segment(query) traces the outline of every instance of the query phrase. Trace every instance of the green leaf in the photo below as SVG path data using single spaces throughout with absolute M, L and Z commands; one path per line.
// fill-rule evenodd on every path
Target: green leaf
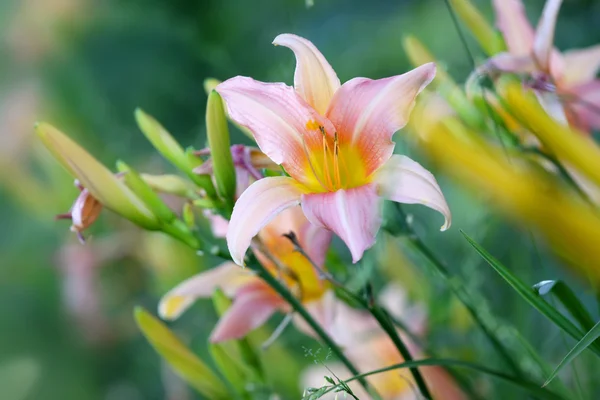
M 547 280 L 537 283 L 532 287 L 537 290 L 539 295 L 553 294 L 569 312 L 579 323 L 584 331 L 589 331 L 594 326 L 594 322 L 591 316 L 587 310 L 579 300 L 575 294 L 563 281 L 557 280 Z
M 584 332 L 582 331 L 553 307 L 543 299 L 538 296 L 531 288 L 524 283 L 509 270 L 471 238 L 464 232 L 464 231 L 460 231 L 466 239 L 486 262 L 519 294 L 531 305 L 561 329 L 578 341 L 584 336 Z M 594 352 L 600 356 L 600 351 L 598 346 L 594 344 Z
M 144 335 L 159 354 L 183 380 L 198 391 L 202 396 L 216 400 L 225 400 L 230 398 L 230 394 L 223 383 L 212 370 L 187 347 L 161 322 L 146 311 L 140 307 L 136 307 L 134 312 L 136 323 Z
M 209 345 L 209 350 L 216 365 L 237 393 L 243 398 L 250 398 L 247 388 L 247 384 L 251 382 L 253 373 L 248 368 L 238 361 L 239 359 L 233 353 L 229 351 L 231 347 L 226 343 L 213 343 Z
M 600 337 L 600 322 L 597 322 L 588 332 L 567 354 L 551 374 L 547 380 L 544 384 L 544 386 L 548 385 L 557 375 L 563 368 L 569 364 L 582 352 L 587 348 L 591 346 L 598 337 Z

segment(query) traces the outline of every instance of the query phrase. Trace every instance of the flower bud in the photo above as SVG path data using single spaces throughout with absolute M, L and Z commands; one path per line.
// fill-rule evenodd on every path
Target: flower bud
M 41 123 L 36 126 L 36 132 L 44 144 L 54 156 L 81 184 L 97 202 L 120 215 L 144 228 L 153 230 L 159 228 L 159 222 L 157 217 L 125 184 L 103 165 L 72 140 L 54 127 L 45 123 Z M 86 220 L 89 227 L 90 216 L 98 212 L 87 213 L 98 208 L 86 195 L 77 207 L 81 209 L 81 221 Z
M 206 113 L 207 135 L 211 154 L 212 166 L 218 194 L 223 198 L 228 205 L 232 208 L 236 189 L 236 176 L 230 146 L 230 142 L 226 116 L 224 110 L 222 99 L 216 91 L 212 91 L 209 96 Z
M 176 215 L 162 200 L 142 178 L 138 173 L 122 161 L 117 161 L 117 169 L 124 174 L 123 175 L 126 184 L 146 205 L 157 217 L 162 223 L 169 223 L 176 219 Z
M 470 0 L 450 0 L 450 4 L 460 19 L 464 22 L 487 55 L 493 55 L 506 50 L 506 47 L 501 36 L 488 22 L 476 7 L 472 4 Z
M 145 113 L 140 109 L 136 109 L 135 115 L 138 125 L 141 130 L 154 147 L 170 162 L 183 172 L 197 185 L 203 188 L 209 197 L 215 196 L 215 190 L 210 179 L 206 179 L 193 173 L 192 170 L 203 162 L 190 152 L 186 152 L 180 145 L 159 122 L 152 117 Z

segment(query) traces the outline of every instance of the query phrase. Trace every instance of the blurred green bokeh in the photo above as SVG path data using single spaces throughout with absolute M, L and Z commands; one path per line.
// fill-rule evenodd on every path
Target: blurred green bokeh
M 158 298 L 177 282 L 214 262 L 199 257 L 159 234 L 144 234 L 107 212 L 91 230 L 89 244 L 82 249 L 64 221 L 54 222 L 53 216 L 68 209 L 77 192 L 70 179 L 31 138 L 35 120 L 46 120 L 74 137 L 108 166 L 122 158 L 140 171 L 157 173 L 173 170 L 156 154 L 136 126 L 132 112 L 139 106 L 162 122 L 182 144 L 205 147 L 204 110 L 207 98 L 202 87 L 204 79 L 244 75 L 267 81 L 292 81 L 294 61 L 291 51 L 270 45 L 275 35 L 285 32 L 295 33 L 311 39 L 334 66 L 342 82 L 356 76 L 378 78 L 404 72 L 410 68 L 402 49 L 402 36 L 413 33 L 429 47 L 457 80 L 462 81 L 472 69 L 472 61 L 484 58 L 473 41 L 467 40 L 470 51 L 465 48 L 443 0 L 317 0 L 309 9 L 303 0 L 104 0 L 5 0 L 0 3 L 0 259 L 0 390 L 2 399 L 84 400 L 189 399 L 197 398 L 167 370 L 134 326 L 132 311 L 135 304 L 155 311 Z M 443 235 L 437 232 L 438 219 L 414 206 L 406 209 L 419 215 L 417 229 L 440 256 L 476 290 L 486 294 L 493 313 L 512 322 L 552 363 L 567 351 L 564 338 L 499 280 L 466 244 L 457 230 L 464 229 L 529 283 L 562 277 L 578 288 L 579 282 L 560 271 L 535 236 L 525 228 L 511 225 L 441 175 L 439 179 L 454 213 L 454 229 Z M 429 303 L 431 340 L 467 358 L 480 358 L 473 349 L 488 346 L 478 334 L 462 335 L 458 321 L 452 327 L 450 293 L 432 279 L 429 287 L 407 287 L 409 294 Z M 582 47 L 600 42 L 600 3 L 590 0 L 566 1 L 558 21 L 557 47 Z M 173 326 L 204 358 L 208 354 L 204 344 L 217 318 L 208 301 L 199 303 Z M 303 356 L 303 346 L 318 348 L 317 342 L 292 333 L 280 341 L 304 365 L 314 361 Z M 280 382 L 284 399 L 297 397 L 291 376 Z M 526 1 L 530 17 L 539 15 L 543 0 Z M 406 144 L 397 148 L 426 163 L 414 148 Z M 579 371 L 582 384 L 593 386 L 591 372 Z M 478 0 L 477 4 L 491 17 L 490 2 Z M 234 132 L 232 143 L 249 142 L 240 132 Z M 593 300 L 587 292 L 581 294 L 589 305 Z M 577 364 L 592 363 L 584 356 Z M 290 365 L 290 375 L 300 367 Z M 417 274 L 426 275 L 417 263 Z

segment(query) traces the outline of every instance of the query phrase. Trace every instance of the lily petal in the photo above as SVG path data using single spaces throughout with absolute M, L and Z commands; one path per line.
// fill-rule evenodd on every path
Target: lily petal
M 433 175 L 419 164 L 406 156 L 394 155 L 390 159 L 375 175 L 375 181 L 379 186 L 380 193 L 383 197 L 393 201 L 409 204 L 421 204 L 438 211 L 444 216 L 445 222 L 441 229 L 442 231 L 448 229 L 451 224 L 451 214 L 447 203 Z
M 381 206 L 376 185 L 368 184 L 347 190 L 341 189 L 335 192 L 314 194 L 303 194 L 301 203 L 303 211 L 310 222 L 316 225 L 330 230 L 337 234 L 347 245 L 352 255 L 353 264 L 360 260 L 365 250 L 371 247 L 375 242 L 375 237 L 381 225 Z
M 210 337 L 212 343 L 241 338 L 252 330 L 264 324 L 283 303 L 276 293 L 269 288 L 264 282 L 260 281 L 255 284 L 246 286 L 241 289 L 236 293 L 234 302 L 221 318 L 215 327 Z
M 159 304 L 159 314 L 162 319 L 169 320 L 175 320 L 195 302 L 199 298 L 203 298 L 210 297 L 217 288 L 222 289 L 227 295 L 231 296 L 240 285 L 247 284 L 249 280 L 258 279 L 251 274 L 232 262 L 226 262 L 216 267 L 196 275 L 182 282 L 163 296 Z
M 293 51 L 296 57 L 297 63 L 294 78 L 294 85 L 297 93 L 320 114 L 324 115 L 334 94 L 340 86 L 340 82 L 335 72 L 320 51 L 309 41 L 296 35 L 290 34 L 281 34 L 276 37 L 272 44 L 287 47 Z
M 237 123 L 249 129 L 253 134 L 261 150 L 278 165 L 282 165 L 289 174 L 300 182 L 306 182 L 312 180 L 307 175 L 308 158 L 306 149 L 321 148 L 322 144 L 322 134 L 317 127 L 322 126 L 327 133 L 332 135 L 335 130 L 332 124 L 309 105 L 296 93 L 294 89 L 281 83 L 264 83 L 245 77 L 237 76 L 218 85 L 216 89 L 226 103 L 229 116 Z
M 391 155 L 395 146 L 391 139 L 394 133 L 406 125 L 417 95 L 430 83 L 435 76 L 436 67 L 434 63 L 428 63 L 401 75 L 377 80 L 372 80 L 365 78 L 355 78 L 345 83 L 336 93 L 326 114 L 329 119 L 337 128 L 342 148 L 347 143 L 355 143 L 359 148 L 364 161 L 367 175 L 371 173 L 384 163 Z
M 321 267 L 324 265 L 327 251 L 331 242 L 333 235 L 331 231 L 315 225 L 306 221 L 299 234 L 299 240 L 303 248 L 311 259 L 316 265 Z
M 571 50 L 563 53 L 563 58 L 565 64 L 562 79 L 565 85 L 572 86 L 589 82 L 595 79 L 599 69 L 600 69 L 600 45 L 596 45 L 587 48 Z
M 486 62 L 485 66 L 491 69 L 491 72 L 498 71 L 514 73 L 534 73 L 537 69 L 535 62 L 530 55 L 522 56 L 516 56 L 507 52 L 503 52 L 492 57 Z
M 292 178 L 286 177 L 268 177 L 256 181 L 243 193 L 235 204 L 231 218 L 226 238 L 233 261 L 239 265 L 243 265 L 243 259 L 246 251 L 250 245 L 252 238 L 279 213 L 288 208 L 299 204 L 302 191 Z
M 494 0 L 493 3 L 497 20 L 496 24 L 503 36 L 509 51 L 512 55 L 519 56 L 530 56 L 533 47 L 534 37 L 534 31 L 527 18 L 524 6 L 521 0 Z
M 553 45 L 555 28 L 558 15 L 562 0 L 547 0 L 536 30 L 533 46 L 533 55 L 536 61 L 544 71 L 555 74 L 559 73 L 556 60 L 551 60 L 551 57 L 556 58 L 559 54 L 553 54 L 555 51 Z
M 583 84 L 571 89 L 574 98 L 567 104 L 575 111 L 575 123 L 579 128 L 587 131 L 590 129 L 600 129 L 600 80 L 594 80 L 587 83 Z

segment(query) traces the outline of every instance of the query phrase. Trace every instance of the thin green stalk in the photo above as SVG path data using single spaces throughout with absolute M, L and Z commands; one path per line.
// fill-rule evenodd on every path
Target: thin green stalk
M 294 232 L 283 235 L 289 239 L 294 246 L 295 251 L 299 252 L 312 266 L 319 274 L 321 278 L 326 279 L 341 290 L 352 299 L 358 303 L 369 312 L 376 320 L 384 331 L 390 338 L 405 361 L 411 361 L 412 357 L 408 349 L 398 334 L 388 314 L 376 303 L 374 299 L 366 300 L 346 288 L 343 284 L 339 282 L 330 274 L 319 267 L 303 249 Z M 410 368 L 410 372 L 414 379 L 422 395 L 426 399 L 432 399 L 432 398 L 425 381 L 418 368 Z
M 334 341 L 313 318 L 303 306 L 300 301 L 263 266 L 259 263 L 254 263 L 248 266 L 257 271 L 259 276 L 272 288 L 287 302 L 292 306 L 295 311 L 299 314 L 314 331 L 339 359 L 353 375 L 359 375 L 358 370 L 344 354 Z M 358 378 L 361 385 L 370 393 L 374 393 L 374 391 L 364 378 Z
M 398 350 L 405 361 L 408 362 L 413 360 L 412 356 L 404 343 L 401 339 L 392 323 L 391 322 L 389 316 L 382 308 L 375 304 L 371 307 L 369 307 L 369 310 L 373 316 L 388 335 Z M 433 398 L 429 391 L 425 381 L 417 367 L 410 367 L 410 371 L 420 391 L 424 398 L 429 399 Z
M 538 384 L 516 377 L 473 363 L 460 360 L 448 359 L 422 359 L 393 365 L 358 375 L 344 381 L 346 384 L 358 379 L 363 379 L 369 376 L 378 374 L 398 369 L 422 366 L 435 366 L 458 367 L 465 368 L 480 372 L 506 381 L 522 388 L 528 391 L 536 396 L 544 399 L 559 400 L 564 398 L 542 387 Z M 339 385 L 333 385 L 324 394 L 336 389 Z
M 437 271 L 448 283 L 450 288 L 463 304 L 466 308 L 473 319 L 490 341 L 498 353 L 504 360 L 507 365 L 514 373 L 521 374 L 522 372 L 516 363 L 493 332 L 489 330 L 485 323 L 481 319 L 472 304 L 465 290 L 459 282 L 452 279 L 448 270 L 445 266 L 415 234 L 412 234 L 409 238 L 411 242 L 431 264 L 435 267 Z

